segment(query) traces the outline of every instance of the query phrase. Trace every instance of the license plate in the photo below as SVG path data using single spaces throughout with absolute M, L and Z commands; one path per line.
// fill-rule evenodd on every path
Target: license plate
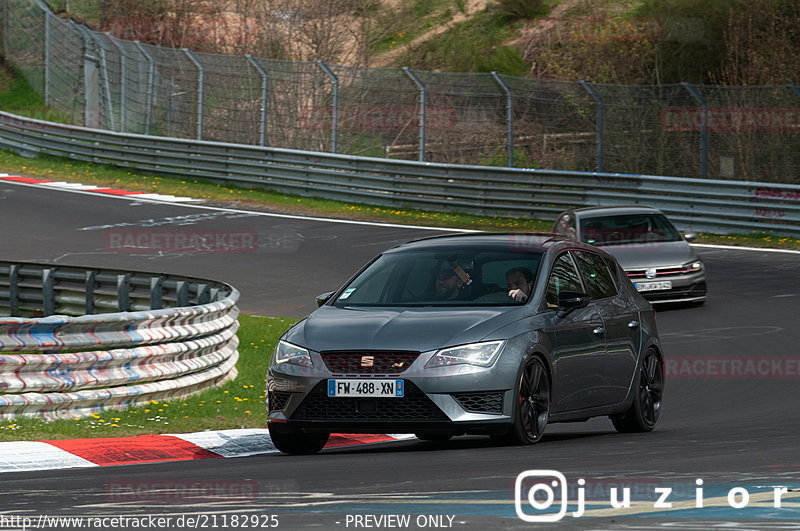
M 374 379 L 328 379 L 328 397 L 377 397 L 400 398 L 404 396 L 404 380 Z
M 634 284 L 637 290 L 641 292 L 646 291 L 663 290 L 667 290 L 672 289 L 671 281 L 658 281 L 654 282 L 639 282 Z

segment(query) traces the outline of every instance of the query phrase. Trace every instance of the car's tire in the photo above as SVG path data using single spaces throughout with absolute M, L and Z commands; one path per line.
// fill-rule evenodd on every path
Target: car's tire
M 286 430 L 279 427 L 270 426 L 268 431 L 273 444 L 275 448 L 284 453 L 292 455 L 308 455 L 318 453 L 325 445 L 329 438 L 330 434 L 326 433 L 306 433 Z
M 550 412 L 551 396 L 549 375 L 543 361 L 534 355 L 526 359 L 519 372 L 514 391 L 514 409 L 513 414 L 514 422 L 511 428 L 504 434 L 491 436 L 495 442 L 501 444 L 525 445 L 537 443 L 542 437 L 548 421 Z
M 423 432 L 419 433 L 415 433 L 414 436 L 421 440 L 431 442 L 437 442 L 441 443 L 449 440 L 452 438 L 452 434 L 440 433 L 430 433 Z
M 623 433 L 646 432 L 653 430 L 659 417 L 662 401 L 664 384 L 663 365 L 658 353 L 650 348 L 646 353 L 634 383 L 634 396 L 631 406 L 624 414 L 610 416 L 616 430 Z

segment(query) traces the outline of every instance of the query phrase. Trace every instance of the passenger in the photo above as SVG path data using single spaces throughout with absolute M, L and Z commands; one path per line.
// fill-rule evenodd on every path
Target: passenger
M 533 275 L 530 269 L 523 267 L 516 267 L 509 270 L 506 274 L 506 281 L 508 292 L 508 296 L 519 302 L 526 302 L 530 297 L 533 284 Z

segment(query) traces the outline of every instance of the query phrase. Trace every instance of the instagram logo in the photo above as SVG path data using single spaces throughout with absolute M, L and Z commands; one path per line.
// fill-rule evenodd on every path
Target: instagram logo
M 560 472 L 553 470 L 528 470 L 518 475 L 515 484 L 515 509 L 519 518 L 527 522 L 553 522 L 561 520 L 566 514 L 568 502 L 566 477 Z M 560 504 L 559 512 L 554 514 L 550 512 L 541 514 L 526 513 L 523 509 L 522 500 L 526 498 L 528 507 L 540 512 L 546 511 L 552 507 L 557 497 L 554 489 L 558 489 Z

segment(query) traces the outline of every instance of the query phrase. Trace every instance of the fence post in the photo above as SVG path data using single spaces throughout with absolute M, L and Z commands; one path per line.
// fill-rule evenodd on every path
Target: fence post
M 127 112 L 127 104 L 126 100 L 127 96 L 127 79 L 126 56 L 124 50 L 114 38 L 110 32 L 105 32 L 104 34 L 108 40 L 112 43 L 119 53 L 120 59 L 120 123 L 121 121 L 119 132 L 126 132 L 127 122 L 126 116 Z
M 414 71 L 407 67 L 402 67 L 403 70 L 419 89 L 420 104 L 419 105 L 419 150 L 418 159 L 421 163 L 426 161 L 426 133 L 425 128 L 426 118 L 426 89 L 424 84 Z
M 331 133 L 332 137 L 331 142 L 331 150 L 333 153 L 337 153 L 338 147 L 338 118 L 339 96 L 339 82 L 338 77 L 329 67 L 324 61 L 318 59 L 317 64 L 329 78 L 332 83 L 332 115 Z
M 245 56 L 253 67 L 261 74 L 262 82 L 262 91 L 261 98 L 262 100 L 260 112 L 260 122 L 259 145 L 264 146 L 266 145 L 266 130 L 267 122 L 268 100 L 268 85 L 269 79 L 267 70 L 250 54 L 246 54 Z
M 152 111 L 154 95 L 155 69 L 155 62 L 139 41 L 133 41 L 136 47 L 149 63 L 149 73 L 146 109 L 145 128 L 144 135 L 150 135 L 152 116 Z
M 99 64 L 101 69 L 100 74 L 100 80 L 105 90 L 106 104 L 105 109 L 106 111 L 103 115 L 103 128 L 107 128 L 105 122 L 105 116 L 108 115 L 110 123 L 110 130 L 116 130 L 113 105 L 111 94 L 108 65 L 105 49 L 101 44 L 93 31 L 90 35 L 100 53 Z
M 45 27 L 44 66 L 44 102 L 45 106 L 50 106 L 50 73 L 51 39 L 51 26 L 50 19 L 51 15 L 50 11 L 45 11 Z
M 9 41 L 9 30 L 10 26 L 9 21 L 9 15 L 8 0 L 3 0 L 2 8 L 3 12 L 3 54 L 7 61 L 12 60 L 9 56 L 9 50 L 10 46 Z
M 198 69 L 198 90 L 197 119 L 197 132 L 196 136 L 197 140 L 202 140 L 203 131 L 204 99 L 204 69 L 201 63 L 196 58 L 194 54 L 187 48 L 183 48 L 183 51 Z
M 100 117 L 101 101 L 100 77 L 101 75 L 99 63 L 99 58 L 95 57 L 91 54 L 91 43 L 94 42 L 86 29 L 74 23 L 73 27 L 81 37 L 84 43 L 84 92 L 85 96 L 84 109 L 84 126 L 95 128 L 102 128 Z M 97 118 L 92 118 L 91 109 L 96 109 Z
M 513 115 L 513 94 L 510 88 L 494 70 L 490 73 L 506 95 L 506 141 L 507 163 L 507 167 L 514 167 L 514 157 L 513 152 L 514 148 L 513 141 L 514 128 Z
M 588 92 L 595 102 L 596 106 L 596 172 L 604 172 L 604 103 L 599 93 L 593 89 L 591 85 L 583 80 L 578 81 L 584 89 Z
M 700 93 L 696 89 L 695 87 L 687 82 L 681 82 L 681 84 L 688 91 L 701 107 L 702 111 L 702 120 L 700 142 L 700 174 L 701 178 L 708 178 L 708 139 L 709 135 L 708 126 L 708 108 L 707 103 Z

